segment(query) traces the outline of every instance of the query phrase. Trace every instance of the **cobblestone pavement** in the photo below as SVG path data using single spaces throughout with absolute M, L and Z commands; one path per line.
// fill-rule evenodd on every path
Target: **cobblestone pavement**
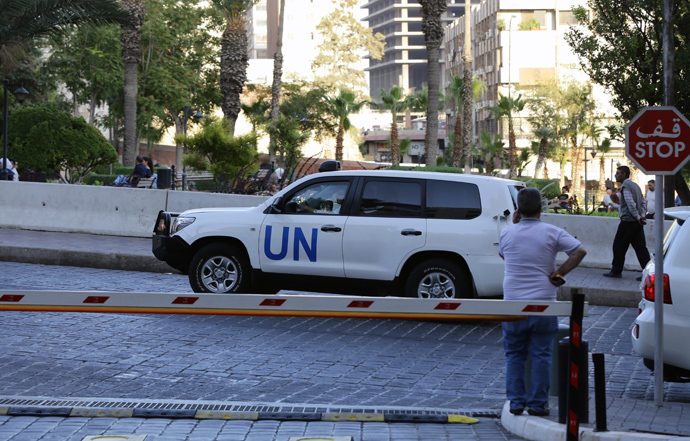
M 4 441 L 80 441 L 87 435 L 146 435 L 146 441 L 286 441 L 291 437 L 306 437 L 343 436 L 350 436 L 356 441 L 453 441 L 476 440 L 487 441 L 496 440 L 521 440 L 504 430 L 496 419 L 481 418 L 479 423 L 473 425 L 453 424 L 362 423 L 354 422 L 293 422 L 263 421 L 182 420 L 126 418 L 122 419 L 102 418 L 70 418 L 0 417 L 0 438 Z
M 245 401 L 279 403 L 302 403 L 362 406 L 401 406 L 447 409 L 500 409 L 504 402 L 504 364 L 499 323 L 475 323 L 358 319 L 133 314 L 88 314 L 41 312 L 0 312 L 0 396 L 43 397 L 91 397 Z M 629 333 L 638 310 L 631 308 L 591 306 L 583 327 L 590 351 L 606 354 L 607 392 L 608 399 L 653 400 L 654 380 L 632 349 Z M 75 290 L 106 290 L 136 292 L 191 292 L 186 277 L 179 275 L 132 272 L 0 262 L 0 273 L 5 276 L 4 289 Z M 666 402 L 690 403 L 690 384 L 665 384 Z M 219 425 L 240 423 L 188 421 L 184 430 L 215 430 Z M 3 431 L 7 422 L 24 421 L 28 424 L 47 424 L 55 418 L 12 417 L 0 426 Z M 76 431 L 89 424 L 121 424 L 114 420 L 70 420 Z M 178 430 L 177 421 L 156 420 L 161 430 Z M 311 423 L 275 423 L 289 430 L 294 427 L 309 428 Z M 266 422 L 241 422 L 260 432 Z M 361 425 L 359 439 L 388 439 L 364 436 L 369 423 Z M 432 425 L 439 430 L 459 430 L 450 425 Z M 127 424 L 150 424 L 142 420 L 131 419 Z M 505 433 L 499 430 L 497 439 L 504 439 Z M 384 430 L 398 430 L 398 424 Z M 466 439 L 447 435 L 445 439 Z

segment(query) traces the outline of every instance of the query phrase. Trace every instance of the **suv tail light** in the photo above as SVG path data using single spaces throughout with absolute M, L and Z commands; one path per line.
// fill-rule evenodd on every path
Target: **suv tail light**
M 643 289 L 643 293 L 645 300 L 652 301 L 652 303 L 655 299 L 655 274 L 650 274 L 646 277 Z M 670 292 L 669 279 L 667 274 L 664 274 L 663 281 L 663 303 L 668 304 L 672 304 L 672 301 Z

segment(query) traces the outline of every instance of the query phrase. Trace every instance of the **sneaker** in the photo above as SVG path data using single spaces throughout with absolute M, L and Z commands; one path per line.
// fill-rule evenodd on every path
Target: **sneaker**
M 538 410 L 530 408 L 528 411 L 529 415 L 536 416 L 547 416 L 550 414 L 550 410 L 547 408 L 546 408 L 542 410 Z
M 510 413 L 514 415 L 519 415 L 523 414 L 524 410 L 524 408 L 519 408 L 515 409 L 510 409 Z
M 617 278 L 622 278 L 622 274 L 611 271 L 607 273 L 602 274 L 606 277 Z

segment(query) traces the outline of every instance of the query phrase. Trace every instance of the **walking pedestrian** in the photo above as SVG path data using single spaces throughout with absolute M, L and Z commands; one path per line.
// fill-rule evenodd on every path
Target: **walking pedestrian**
M 505 228 L 501 234 L 499 242 L 499 254 L 505 261 L 505 274 L 503 286 L 505 300 L 532 301 L 555 301 L 558 287 L 565 283 L 564 277 L 581 262 L 586 253 L 580 242 L 561 228 L 541 222 L 541 193 L 536 188 L 524 188 L 518 194 L 518 209 L 513 218 L 514 224 Z M 527 320 L 503 322 L 503 345 L 506 356 L 506 394 L 510 402 L 510 413 L 517 415 L 522 414 L 527 406 L 529 415 L 544 416 L 549 414 L 548 397 L 553 342 L 558 328 L 557 317 L 529 316 Z M 528 354 L 532 359 L 530 392 L 525 390 L 525 364 Z M 562 251 L 570 257 L 556 270 L 556 255 Z
M 635 252 L 640 265 L 643 269 L 651 259 L 646 246 L 646 241 L 643 228 L 646 223 L 646 204 L 640 188 L 637 184 L 630 180 L 630 169 L 626 166 L 619 166 L 615 175 L 617 182 L 621 183 L 620 222 L 613 243 L 612 271 L 602 274 L 606 277 L 621 278 L 627 251 L 631 244 Z M 636 279 L 641 281 L 641 276 Z

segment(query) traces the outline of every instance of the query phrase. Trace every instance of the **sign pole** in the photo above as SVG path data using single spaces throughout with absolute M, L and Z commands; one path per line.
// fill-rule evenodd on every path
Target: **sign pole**
M 655 386 L 655 402 L 657 406 L 663 406 L 663 390 L 664 384 L 663 361 L 663 311 L 664 281 L 663 256 L 664 218 L 663 175 L 659 174 L 655 176 L 658 185 L 655 189 L 655 207 L 654 226 L 655 248 L 654 252 L 655 266 L 655 281 L 654 290 L 655 294 L 654 307 L 654 325 L 655 335 L 654 364 Z

